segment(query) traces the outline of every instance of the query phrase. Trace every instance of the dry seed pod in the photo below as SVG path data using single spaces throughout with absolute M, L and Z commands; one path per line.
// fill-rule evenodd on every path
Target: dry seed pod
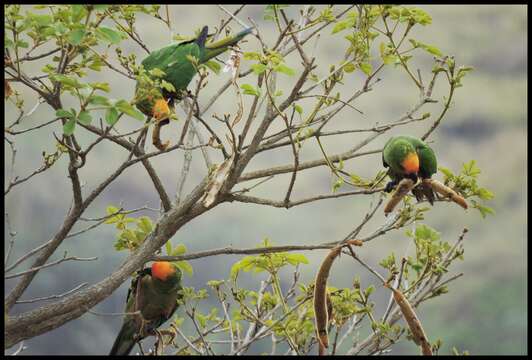
M 396 206 L 405 195 L 414 187 L 414 183 L 411 179 L 405 178 L 400 181 L 396 189 L 391 198 L 386 205 L 384 209 L 385 215 L 388 215 Z
M 152 142 L 154 146 L 158 149 L 162 151 L 166 150 L 170 143 L 171 142 L 167 141 L 164 143 L 161 142 L 160 135 L 161 127 L 168 124 L 170 120 L 166 119 L 161 121 L 157 121 L 154 127 L 152 135 Z
M 408 301 L 401 291 L 390 287 L 393 293 L 394 300 L 398 305 L 413 335 L 414 342 L 421 347 L 423 355 L 432 355 L 432 351 L 431 346 L 423 329 L 421 323 L 415 313 L 413 309 Z
M 342 246 L 341 245 L 332 249 L 323 261 L 316 276 L 314 292 L 315 325 L 316 329 L 319 348 L 319 355 L 325 355 L 325 350 L 328 346 L 328 336 L 327 327 L 329 320 L 329 316 L 327 302 L 328 304 L 327 297 L 328 297 L 326 289 L 327 281 L 331 267 L 335 259 L 341 253 Z
M 432 179 L 424 179 L 423 181 L 428 185 L 432 187 L 435 191 L 450 199 L 465 209 L 469 207 L 468 206 L 464 198 L 458 194 L 453 190 L 447 186 L 436 180 Z
M 359 246 L 359 247 L 363 245 L 363 241 L 358 239 L 352 239 L 345 242 L 350 245 Z

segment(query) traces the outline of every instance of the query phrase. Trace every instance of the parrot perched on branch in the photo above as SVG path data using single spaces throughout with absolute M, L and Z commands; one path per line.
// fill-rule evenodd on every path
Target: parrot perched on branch
M 166 119 L 175 100 L 181 100 L 186 91 L 187 87 L 197 72 L 197 65 L 205 63 L 216 56 L 228 50 L 230 46 L 236 45 L 242 39 L 251 32 L 253 28 L 248 28 L 234 35 L 215 42 L 207 43 L 208 36 L 208 27 L 205 25 L 196 39 L 167 46 L 153 52 L 141 62 L 146 72 L 161 70 L 155 77 L 170 84 L 155 89 L 150 81 L 142 80 L 137 81 L 136 93 L 135 95 L 137 107 L 146 115 L 155 117 L 159 121 Z M 193 64 L 196 58 L 197 63 Z
M 139 314 L 125 316 L 122 327 L 116 339 L 110 352 L 110 355 L 128 355 L 136 343 L 149 335 L 154 335 L 156 329 L 169 319 L 170 319 L 178 306 L 177 300 L 182 298 L 180 291 L 182 288 L 181 284 L 182 272 L 177 266 L 169 262 L 160 261 L 162 262 L 154 262 L 151 267 L 139 271 L 133 280 L 127 296 L 127 303 L 125 312 L 129 313 L 140 312 Z
M 437 159 L 432 149 L 423 141 L 417 138 L 409 136 L 398 136 L 390 138 L 384 147 L 382 155 L 383 166 L 389 168 L 388 173 L 391 180 L 386 186 L 385 191 L 388 192 L 392 191 L 401 180 L 405 178 L 411 179 L 416 183 L 419 177 L 422 179 L 430 179 L 432 175 L 437 172 Z M 435 199 L 433 189 L 422 183 L 412 189 L 412 192 L 418 201 L 422 201 L 425 196 L 432 205 Z

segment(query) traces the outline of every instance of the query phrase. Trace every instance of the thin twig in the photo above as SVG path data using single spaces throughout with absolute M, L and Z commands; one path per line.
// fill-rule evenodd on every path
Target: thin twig
M 39 266 L 20 272 L 13 274 L 9 275 L 5 275 L 4 279 L 9 279 L 25 275 L 29 273 L 35 272 L 40 270 L 46 268 L 56 265 L 65 261 L 73 260 L 76 261 L 93 261 L 98 259 L 97 257 L 85 258 L 81 258 L 73 256 L 69 257 L 66 257 L 66 253 L 65 251 L 65 256 L 61 259 L 54 262 Z
M 385 188 L 378 188 L 370 190 L 356 190 L 337 193 L 323 195 L 319 195 L 306 198 L 294 201 L 278 201 L 267 199 L 244 195 L 234 194 L 230 194 L 227 201 L 236 201 L 248 203 L 253 203 L 261 205 L 266 205 L 281 208 L 289 208 L 312 202 L 326 199 L 330 199 L 343 197 L 347 196 L 367 194 L 371 194 L 383 191 Z
M 170 326 L 176 331 L 176 333 L 180 335 L 182 339 L 186 342 L 189 347 L 198 353 L 198 354 L 203 355 L 203 352 L 192 343 L 187 337 L 179 328 L 179 327 L 172 323 Z
M 297 245 L 277 246 L 258 248 L 238 249 L 230 247 L 187 254 L 175 256 L 152 256 L 150 260 L 159 261 L 175 261 L 190 260 L 225 254 L 226 255 L 245 255 L 262 254 L 291 251 L 301 251 L 321 249 L 329 249 L 335 246 L 337 243 L 325 243 L 327 244 L 309 245 Z
M 218 7 L 226 13 L 233 19 L 237 22 L 245 29 L 249 28 L 251 26 L 249 26 L 239 19 L 232 13 L 226 9 L 221 5 L 217 5 Z M 239 11 L 235 12 L 238 13 L 238 12 Z
M 26 300 L 17 300 L 16 302 L 17 304 L 26 303 L 31 303 L 48 300 L 60 298 L 67 296 L 75 292 L 88 284 L 89 283 L 83 283 L 68 291 L 61 294 L 56 295 L 52 295 L 44 297 L 42 297 Z

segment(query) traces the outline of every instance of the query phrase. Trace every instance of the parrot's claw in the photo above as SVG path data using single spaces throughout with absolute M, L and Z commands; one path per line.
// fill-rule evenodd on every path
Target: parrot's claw
M 387 183 L 384 190 L 386 193 L 390 193 L 395 187 L 397 184 L 397 182 L 395 181 L 391 181 Z

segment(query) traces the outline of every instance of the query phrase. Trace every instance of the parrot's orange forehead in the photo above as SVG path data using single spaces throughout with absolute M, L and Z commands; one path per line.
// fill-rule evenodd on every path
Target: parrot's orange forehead
M 172 275 L 175 271 L 175 269 L 169 262 L 161 261 L 159 262 L 154 262 L 152 265 L 151 269 L 152 277 L 154 277 L 162 281 L 166 280 L 168 276 Z
M 412 152 L 407 155 L 405 159 L 403 160 L 402 165 L 404 169 L 407 174 L 416 173 L 419 171 L 419 159 L 416 153 Z
M 168 104 L 164 99 L 160 99 L 155 102 L 155 103 L 153 107 L 153 115 L 155 119 L 160 120 L 166 118 L 170 111 Z

